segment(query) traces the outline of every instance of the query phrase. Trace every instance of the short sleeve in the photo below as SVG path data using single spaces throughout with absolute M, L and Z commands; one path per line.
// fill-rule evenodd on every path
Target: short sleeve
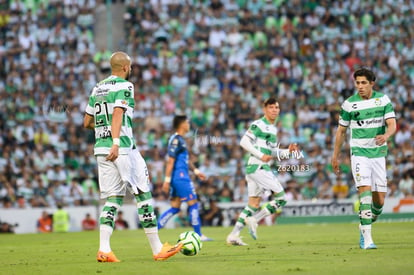
M 178 136 L 175 136 L 170 142 L 168 146 L 168 156 L 174 158 L 176 158 L 181 149 L 181 143 Z
M 351 114 L 348 110 L 347 106 L 347 102 L 344 102 L 341 107 L 341 109 L 339 119 L 339 125 L 346 127 L 350 126 Z
M 114 104 L 114 108 L 119 107 L 125 109 L 128 107 L 134 108 L 134 96 L 133 86 L 131 83 L 127 82 L 126 83 L 122 83 L 121 89 L 116 93 L 116 96 Z

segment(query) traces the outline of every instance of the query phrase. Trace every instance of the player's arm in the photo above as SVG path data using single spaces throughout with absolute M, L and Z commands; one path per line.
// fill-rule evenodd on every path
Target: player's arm
M 333 149 L 332 160 L 331 160 L 333 171 L 337 174 L 341 173 L 340 172 L 339 169 L 339 165 L 338 158 L 341 148 L 341 147 L 345 140 L 346 130 L 347 132 L 347 127 L 340 125 L 339 124 L 335 135 L 334 151 Z
M 245 150 L 257 158 L 265 162 L 271 161 L 272 157 L 271 155 L 267 155 L 263 153 L 259 150 L 253 145 L 253 141 L 251 136 L 247 134 L 246 134 L 241 138 L 240 142 L 240 146 Z
M 189 162 L 189 167 L 192 172 L 193 170 L 193 172 L 198 178 L 202 180 L 206 180 L 207 177 L 196 167 L 195 166 L 193 163 Z
M 175 158 L 170 156 L 168 156 L 168 158 L 166 162 L 165 175 L 164 182 L 162 186 L 162 191 L 168 194 L 170 189 L 170 185 L 172 173 L 174 166 L 175 162 Z
M 84 128 L 88 129 L 92 129 L 93 131 L 94 127 L 94 119 L 93 115 L 91 115 L 87 113 L 86 112 L 84 116 L 84 120 L 83 124 Z
M 377 135 L 375 138 L 376 145 L 381 145 L 385 143 L 391 136 L 395 134 L 396 130 L 396 119 L 394 118 L 389 118 L 385 120 L 387 127 L 386 132 L 382 135 Z
M 113 144 L 106 159 L 111 161 L 115 161 L 117 158 L 119 154 L 120 139 L 120 134 L 122 123 L 122 121 L 125 109 L 120 107 L 116 107 L 113 111 L 112 117 L 111 130 L 111 134 L 113 142 Z

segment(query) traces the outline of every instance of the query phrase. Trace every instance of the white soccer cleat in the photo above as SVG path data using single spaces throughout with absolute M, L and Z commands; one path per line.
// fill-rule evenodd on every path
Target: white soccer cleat
M 226 240 L 227 242 L 227 244 L 237 246 L 244 246 L 249 245 L 247 244 L 242 241 L 240 236 L 232 235 L 234 234 L 229 234 Z
M 373 242 L 371 235 L 371 230 L 365 230 L 360 227 L 360 239 L 359 244 L 360 248 L 365 250 L 372 249 L 377 249 L 377 247 Z
M 205 235 L 201 235 L 200 240 L 204 242 L 209 241 L 213 241 L 213 239 L 206 236 Z
M 258 224 L 256 218 L 252 217 L 247 217 L 245 220 L 246 224 L 248 227 L 249 233 L 254 240 L 258 239 L 257 238 L 257 230 Z

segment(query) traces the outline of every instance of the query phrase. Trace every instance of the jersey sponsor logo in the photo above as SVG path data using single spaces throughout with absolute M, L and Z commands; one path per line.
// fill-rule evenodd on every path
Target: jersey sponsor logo
M 108 95 L 110 90 L 109 89 L 105 89 L 99 88 L 98 90 L 97 88 L 96 95 L 98 97 L 103 97 L 107 95 Z
M 116 85 L 116 81 L 114 80 L 106 80 L 105 82 L 105 80 L 97 84 L 97 86 L 106 85 Z
M 373 124 L 374 123 L 380 123 L 384 120 L 380 119 L 373 119 L 365 121 L 366 124 L 369 125 Z

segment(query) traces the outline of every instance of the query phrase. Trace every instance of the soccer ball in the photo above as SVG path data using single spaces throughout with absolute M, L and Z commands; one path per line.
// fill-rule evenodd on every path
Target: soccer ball
M 202 243 L 200 239 L 200 237 L 196 232 L 192 231 L 188 231 L 180 234 L 179 237 L 178 242 L 182 242 L 183 246 L 181 249 L 181 253 L 187 256 L 193 256 L 199 253 L 199 252 L 202 247 Z

